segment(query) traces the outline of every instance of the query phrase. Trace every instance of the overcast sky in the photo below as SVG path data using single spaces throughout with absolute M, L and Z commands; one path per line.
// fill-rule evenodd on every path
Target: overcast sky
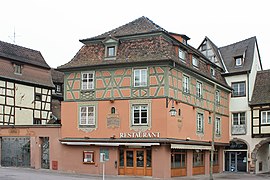
M 14 28 L 15 30 L 15 44 L 40 51 L 47 62 L 52 67 L 56 67 L 66 63 L 72 59 L 82 45 L 78 40 L 92 37 L 103 33 L 132 21 L 142 16 L 146 16 L 154 22 L 168 31 L 186 35 L 191 38 L 188 43 L 194 47 L 197 48 L 206 35 L 219 47 L 231 44 L 252 37 L 256 35 L 262 62 L 263 69 L 270 69 L 270 19 L 269 1 L 265 0 L 178 0 L 131 0 L 75 0 L 71 1 L 67 0 L 0 0 L 0 40 L 11 43 L 14 43 Z

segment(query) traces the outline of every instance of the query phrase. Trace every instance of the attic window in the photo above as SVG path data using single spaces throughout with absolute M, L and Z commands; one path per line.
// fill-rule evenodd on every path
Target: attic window
M 21 75 L 22 73 L 22 65 L 14 64 L 14 73 L 17 74 Z
M 103 42 L 105 46 L 105 51 L 104 60 L 116 60 L 117 51 L 118 45 L 118 40 L 114 38 L 110 38 L 108 39 Z
M 215 69 L 211 67 L 210 69 L 211 77 L 215 77 Z
M 235 57 L 235 66 L 238 67 L 243 65 L 243 57 L 241 56 L 239 57 Z
M 178 57 L 181 59 L 179 60 L 185 61 L 186 57 L 185 51 L 183 49 L 179 48 L 178 53 Z
M 197 68 L 199 67 L 199 62 L 198 58 L 197 58 L 194 56 L 192 56 L 192 65 Z

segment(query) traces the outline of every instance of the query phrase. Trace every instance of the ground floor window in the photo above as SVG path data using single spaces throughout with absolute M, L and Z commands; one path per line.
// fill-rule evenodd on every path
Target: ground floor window
M 171 156 L 171 168 L 182 168 L 186 167 L 186 150 L 173 150 Z
M 204 166 L 204 152 L 199 150 L 194 150 L 193 153 L 193 167 Z

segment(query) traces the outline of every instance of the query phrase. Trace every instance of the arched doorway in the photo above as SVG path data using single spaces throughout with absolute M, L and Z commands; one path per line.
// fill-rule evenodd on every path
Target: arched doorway
M 269 157 L 270 151 L 270 137 L 259 142 L 255 147 L 251 154 L 252 161 L 255 166 L 255 173 L 262 173 L 269 172 L 270 168 L 270 161 Z
M 248 148 L 246 143 L 238 139 L 236 140 L 234 140 L 230 141 L 230 145 L 226 147 L 225 148 L 225 171 L 234 172 L 247 172 L 247 165 L 248 161 L 247 158 L 247 154 Z

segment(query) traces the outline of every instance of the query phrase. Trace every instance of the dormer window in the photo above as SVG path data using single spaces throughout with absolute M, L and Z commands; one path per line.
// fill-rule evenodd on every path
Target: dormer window
M 107 47 L 107 56 L 105 57 L 112 57 L 116 56 L 115 51 L 115 46 L 111 46 Z
M 197 68 L 199 67 L 199 61 L 197 57 L 193 56 L 192 57 L 192 65 Z
M 22 73 L 22 66 L 17 64 L 14 64 L 14 73 L 17 74 L 21 75 Z
M 185 51 L 183 49 L 179 48 L 178 53 L 178 57 L 181 59 L 179 60 L 185 61 L 186 57 Z
M 240 57 L 236 57 L 235 60 L 235 66 L 237 66 L 238 67 L 243 65 L 243 58 L 241 55 Z
M 104 60 L 116 60 L 117 51 L 118 45 L 118 40 L 112 37 L 109 38 L 104 41 L 103 42 L 105 46 L 105 53 Z

